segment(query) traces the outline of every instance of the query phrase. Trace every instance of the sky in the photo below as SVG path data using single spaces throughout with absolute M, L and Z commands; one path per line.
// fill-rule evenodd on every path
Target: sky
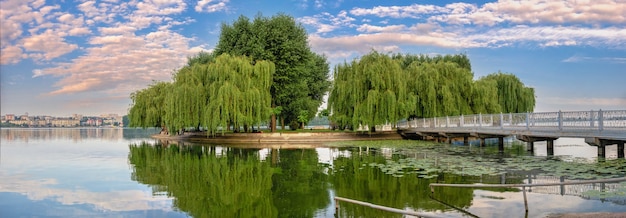
M 269 17 L 281 12 L 294 17 L 307 31 L 310 47 L 315 52 L 326 55 L 331 66 L 355 59 L 373 50 L 386 53 L 442 55 L 464 53 L 470 58 L 475 79 L 496 72 L 512 73 L 519 77 L 524 84 L 535 89 L 537 102 L 535 112 L 626 109 L 626 0 L 536 0 L 466 1 L 434 0 L 411 1 L 289 0 L 274 1 L 200 0 L 154 0 L 142 1 L 104 0 L 100 1 L 70 0 L 51 1 L 39 0 L 0 0 L 0 95 L 0 114 L 69 116 L 73 114 L 96 115 L 113 113 L 126 114 L 131 103 L 129 93 L 146 87 L 154 81 L 171 81 L 172 74 L 186 63 L 187 58 L 201 51 L 211 52 L 217 43 L 222 23 L 230 24 L 241 15 L 252 18 L 258 15 Z

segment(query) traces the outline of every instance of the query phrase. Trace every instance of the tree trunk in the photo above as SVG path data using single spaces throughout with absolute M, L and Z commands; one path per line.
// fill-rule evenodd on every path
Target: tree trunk
M 276 115 L 274 114 L 272 114 L 270 124 L 270 130 L 271 132 L 275 132 L 276 130 Z
M 285 130 L 285 122 L 284 117 L 282 117 L 280 118 L 281 122 L 281 130 Z

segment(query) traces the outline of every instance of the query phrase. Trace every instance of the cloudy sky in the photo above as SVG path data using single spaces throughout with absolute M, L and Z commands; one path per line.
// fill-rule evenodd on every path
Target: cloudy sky
M 361 1 L 291 0 L 275 1 L 199 0 L 154 0 L 142 1 L 104 0 L 100 1 L 68 0 L 49 1 L 41 0 L 0 0 L 1 86 L 1 113 L 66 116 L 76 113 L 87 115 L 110 113 L 126 114 L 130 104 L 129 93 L 145 87 L 154 80 L 170 80 L 171 74 L 185 63 L 186 57 L 203 50 L 211 51 L 217 43 L 221 23 L 230 23 L 241 15 L 252 17 L 256 15 L 270 16 L 281 12 L 292 16 L 308 30 L 310 47 L 316 52 L 325 54 L 332 65 L 359 57 L 373 49 L 385 52 L 438 55 L 465 53 L 470 57 L 475 78 L 499 71 L 516 74 L 527 85 L 535 88 L 538 102 L 535 111 L 619 109 L 626 109 L 626 0 L 580 0 L 558 1 L 538 0 L 464 1 L 435 0 L 429 1 Z

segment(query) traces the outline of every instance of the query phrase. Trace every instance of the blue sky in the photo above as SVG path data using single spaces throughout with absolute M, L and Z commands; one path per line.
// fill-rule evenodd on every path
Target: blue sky
M 465 53 L 470 57 L 475 78 L 499 71 L 516 74 L 526 85 L 535 88 L 537 97 L 536 111 L 554 111 L 626 109 L 626 0 L 587 1 L 583 0 L 555 1 L 540 0 L 514 1 L 357 1 L 293 0 L 289 1 L 183 0 L 124 1 L 118 0 L 86 1 L 0 0 L 1 40 L 0 70 L 1 114 L 18 114 L 68 116 L 72 114 L 97 115 L 108 113 L 126 114 L 130 103 L 129 94 L 148 85 L 154 80 L 169 81 L 173 72 L 184 64 L 187 57 L 203 50 L 211 51 L 217 43 L 222 22 L 231 23 L 241 15 L 253 18 L 256 14 L 270 16 L 281 12 L 292 16 L 307 29 L 312 50 L 327 55 L 332 66 L 345 60 L 349 61 L 374 49 L 383 52 L 438 55 Z

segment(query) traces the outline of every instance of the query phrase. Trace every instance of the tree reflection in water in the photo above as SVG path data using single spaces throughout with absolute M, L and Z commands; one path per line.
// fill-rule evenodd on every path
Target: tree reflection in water
M 151 186 L 155 195 L 165 193 L 174 199 L 174 207 L 194 217 L 316 217 L 321 210 L 333 208 L 330 193 L 334 195 L 391 207 L 404 209 L 406 208 L 422 212 L 448 212 L 454 210 L 430 198 L 429 182 L 448 183 L 474 183 L 478 178 L 442 173 L 431 179 L 417 178 L 415 174 L 408 174 L 402 177 L 391 176 L 374 167 L 369 167 L 369 163 L 385 163 L 388 157 L 377 153 L 375 149 L 367 154 L 360 154 L 358 150 L 347 148 L 340 149 L 349 154 L 335 158 L 331 165 L 319 163 L 318 154 L 315 149 L 273 149 L 265 156 L 260 154 L 259 149 L 249 148 L 217 147 L 209 145 L 152 145 L 148 143 L 130 146 L 129 160 L 133 167 L 132 179 Z M 435 198 L 458 208 L 468 208 L 471 204 L 474 190 L 467 188 L 450 188 L 443 192 L 436 192 Z M 400 215 L 346 203 L 341 203 L 340 217 L 402 217 Z

